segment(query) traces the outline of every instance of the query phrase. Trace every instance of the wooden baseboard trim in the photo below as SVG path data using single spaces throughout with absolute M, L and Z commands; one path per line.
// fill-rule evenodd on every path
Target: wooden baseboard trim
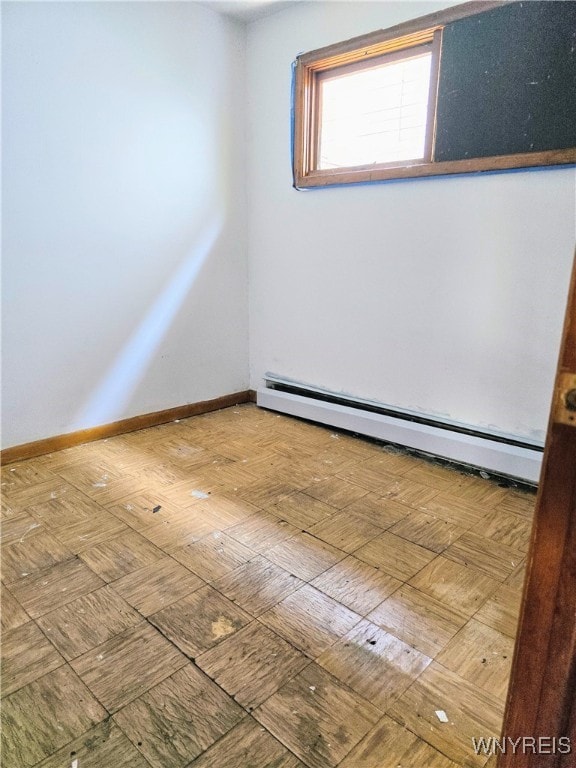
M 101 439 L 115 436 L 166 423 L 178 419 L 182 419 L 249 402 L 255 402 L 256 394 L 254 390 L 247 390 L 205 401 L 198 402 L 137 416 L 85 430 L 78 431 L 7 448 L 0 452 L 0 461 L 4 465 L 50 453 Z

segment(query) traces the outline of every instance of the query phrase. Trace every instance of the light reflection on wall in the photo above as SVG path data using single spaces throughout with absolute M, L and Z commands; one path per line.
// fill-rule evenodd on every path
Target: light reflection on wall
M 100 382 L 91 396 L 75 417 L 72 430 L 79 430 L 112 422 L 123 413 L 132 395 L 145 373 L 168 330 L 176 314 L 183 304 L 194 282 L 217 240 L 223 225 L 222 214 L 213 214 L 179 266 Z

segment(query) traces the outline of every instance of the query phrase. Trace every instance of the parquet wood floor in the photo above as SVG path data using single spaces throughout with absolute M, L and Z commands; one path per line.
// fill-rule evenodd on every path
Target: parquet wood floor
M 2 476 L 2 752 L 5 768 L 427 768 L 484 768 L 490 758 L 474 753 L 471 739 L 499 735 L 522 587 L 522 578 L 535 496 L 351 436 L 245 405 L 70 449 L 5 467 Z

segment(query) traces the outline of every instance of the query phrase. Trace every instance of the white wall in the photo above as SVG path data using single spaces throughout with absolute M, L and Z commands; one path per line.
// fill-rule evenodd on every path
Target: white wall
M 298 5 L 249 25 L 247 55 L 249 107 L 249 207 L 251 387 L 258 388 L 267 370 L 324 388 L 538 440 L 544 438 L 575 239 L 575 169 L 561 169 L 402 181 L 300 192 L 292 190 L 289 148 L 290 64 L 297 54 L 428 13 L 451 4 L 408 2 L 320 2 Z
M 4 229 L 3 256 L 3 446 L 13 445 L 242 390 L 248 386 L 248 324 L 245 231 L 244 136 L 245 28 L 194 2 L 3 3 Z

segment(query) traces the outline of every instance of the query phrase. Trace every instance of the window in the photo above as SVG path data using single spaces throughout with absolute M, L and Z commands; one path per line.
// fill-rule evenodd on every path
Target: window
M 432 54 L 428 46 L 376 59 L 368 66 L 363 62 L 320 73 L 318 77 L 319 94 L 318 159 L 318 170 L 405 161 L 428 158 L 430 154 L 431 124 L 428 115 Z
M 356 181 L 370 179 L 375 171 L 388 171 L 397 167 L 430 161 L 433 141 L 435 101 L 437 86 L 441 29 L 430 28 L 411 35 L 379 41 L 357 47 L 350 51 L 334 46 L 327 50 L 331 55 L 316 58 L 314 54 L 299 58 L 300 90 L 306 93 L 300 104 L 296 104 L 297 119 L 302 129 L 296 138 L 302 159 L 302 174 L 315 181 L 324 179 L 326 183 L 339 183 L 351 173 Z
M 461 4 L 397 26 L 300 55 L 295 64 L 293 182 L 297 188 L 401 178 L 574 163 L 576 159 L 576 124 L 569 116 L 576 107 L 576 57 L 572 56 L 576 3 L 524 2 L 505 3 L 488 0 Z

